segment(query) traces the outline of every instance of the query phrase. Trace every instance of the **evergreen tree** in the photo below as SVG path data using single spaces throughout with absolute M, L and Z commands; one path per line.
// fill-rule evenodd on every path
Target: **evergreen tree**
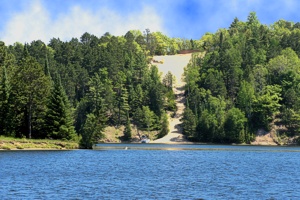
M 48 102 L 47 107 L 47 111 L 45 119 L 45 129 L 47 132 L 47 137 L 53 138 L 56 139 L 68 139 L 66 140 L 74 139 L 75 135 L 72 116 L 71 115 L 71 107 L 69 103 L 69 101 L 61 84 L 60 77 L 58 77 L 54 82 Z
M 145 127 L 148 132 L 149 134 L 149 132 L 153 127 L 155 120 L 155 116 L 154 112 L 150 110 L 148 106 L 143 106 L 142 110 L 143 114 L 142 122 L 144 127 Z
M 149 105 L 149 107 L 159 118 L 161 115 L 164 103 L 163 85 L 162 85 L 159 72 L 158 73 L 158 68 L 155 66 L 151 66 L 149 75 L 148 79 L 146 83 L 148 85 L 145 87 L 148 93 Z
M 254 110 L 253 117 L 253 121 L 252 123 L 256 125 L 257 128 L 261 127 L 266 128 L 268 131 L 270 127 L 269 124 L 274 118 L 276 113 L 278 114 L 279 110 L 281 106 L 279 102 L 282 100 L 281 96 L 281 92 L 282 90 L 280 86 L 276 85 L 269 85 L 264 88 L 263 94 L 256 99 L 255 98 L 253 112 Z
M 139 108 L 141 108 L 143 104 L 144 99 L 144 95 L 143 90 L 141 84 L 139 84 L 135 87 L 131 88 L 129 98 L 129 104 L 131 109 L 129 110 L 133 112 Z
M 129 113 L 128 96 L 128 93 L 126 88 L 122 87 L 119 92 L 118 92 L 116 96 L 117 106 L 117 124 L 120 125 L 125 123 L 127 118 L 127 114 Z
M 131 125 L 129 117 L 129 114 L 127 114 L 127 120 L 126 125 L 124 131 L 124 139 L 128 141 L 131 139 L 132 135 Z
M 92 113 L 91 113 L 87 115 L 87 117 L 83 130 L 82 138 L 80 142 L 81 146 L 85 148 L 92 148 L 92 145 L 96 144 L 100 139 L 104 138 L 104 136 L 103 134 L 105 126 L 99 117 L 96 116 Z
M 27 138 L 36 137 L 41 137 L 40 135 L 42 131 L 40 126 L 45 114 L 46 109 L 45 105 L 50 89 L 50 82 L 49 77 L 45 76 L 42 66 L 33 58 L 29 56 L 25 45 L 24 56 L 20 62 L 21 66 L 14 69 L 13 75 L 11 79 L 11 86 L 12 88 L 11 93 L 13 101 L 14 107 L 14 125 L 17 132 L 17 136 L 23 136 L 24 133 L 27 133 Z
M 2 70 L 3 72 L 1 79 L 2 79 L 0 83 L 0 135 L 9 135 L 11 130 L 9 129 L 10 125 L 9 121 L 10 121 L 9 115 L 10 111 L 10 101 L 9 103 L 10 97 L 10 92 L 11 88 L 8 79 L 5 65 Z
M 170 90 L 172 90 L 174 82 L 175 77 L 174 77 L 170 71 L 164 76 L 163 80 L 163 84 Z
M 255 98 L 254 93 L 254 88 L 248 82 L 244 81 L 242 81 L 241 86 L 239 90 L 239 92 L 237 96 L 237 107 L 241 109 L 241 110 L 245 112 L 247 118 L 249 119 L 252 117 L 253 107 L 253 102 Z
M 196 124 L 197 126 L 196 120 L 197 120 L 191 109 L 188 107 L 186 107 L 185 111 L 184 111 L 182 119 L 181 118 L 182 124 L 183 134 L 186 135 L 187 138 L 192 138 L 196 136 Z M 198 137 L 197 139 L 199 139 Z
M 160 138 L 163 137 L 168 134 L 170 130 L 169 127 L 169 122 L 167 113 L 163 112 L 161 119 L 161 130 L 160 128 L 159 136 Z
M 245 115 L 242 111 L 237 108 L 233 108 L 228 111 L 226 120 L 224 124 L 225 135 L 226 139 L 225 140 L 230 143 L 241 143 L 245 142 L 245 124 L 247 120 L 245 117 Z

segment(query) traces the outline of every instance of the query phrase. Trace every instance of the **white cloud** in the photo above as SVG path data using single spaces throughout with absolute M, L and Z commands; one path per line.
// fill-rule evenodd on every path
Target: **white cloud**
M 8 45 L 18 41 L 24 43 L 39 39 L 47 43 L 48 43 L 51 38 L 58 37 L 62 40 L 68 40 L 74 37 L 79 38 L 85 31 L 95 35 L 100 36 L 107 32 L 109 32 L 114 35 L 124 35 L 129 30 L 135 29 L 144 30 L 148 28 L 152 31 L 160 31 L 164 32 L 162 19 L 158 15 L 152 7 L 144 6 L 139 12 L 131 13 L 126 16 L 122 16 L 115 12 L 106 8 L 102 8 L 95 12 L 83 9 L 79 6 L 75 6 L 69 9 L 66 13 L 56 16 L 55 19 L 51 19 L 50 14 L 46 8 L 42 4 L 39 0 L 36 0 L 27 8 L 21 12 L 17 13 L 8 21 L 0 34 L 1 39 Z

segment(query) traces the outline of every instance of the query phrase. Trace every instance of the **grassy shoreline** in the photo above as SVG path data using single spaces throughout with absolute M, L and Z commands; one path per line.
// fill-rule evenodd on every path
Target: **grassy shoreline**
M 0 136 L 0 150 L 64 150 L 79 149 L 79 145 L 78 142 L 74 141 L 51 140 L 47 139 L 34 139 L 18 138 L 6 137 Z
M 48 139 L 33 139 L 19 138 L 15 138 L 0 136 L 0 151 L 21 150 L 71 150 L 80 149 L 79 143 L 75 141 L 50 140 Z M 168 142 L 164 144 L 192 144 L 213 145 L 227 145 L 248 146 L 274 146 L 274 145 L 267 144 L 261 143 L 263 144 L 222 144 L 208 143 L 186 142 L 172 142 L 168 143 Z M 294 144 L 292 145 L 277 145 L 279 144 L 275 145 L 276 146 L 298 146 Z M 121 143 L 119 142 L 114 142 L 117 143 Z

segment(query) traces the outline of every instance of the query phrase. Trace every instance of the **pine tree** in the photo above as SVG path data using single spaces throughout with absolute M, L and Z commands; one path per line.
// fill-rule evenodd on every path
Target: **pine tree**
M 155 121 L 155 117 L 156 117 L 154 112 L 150 110 L 151 109 L 147 106 L 143 106 L 142 108 L 143 116 L 142 121 L 143 125 L 146 129 L 149 132 L 153 127 Z
M 48 132 L 48 137 L 50 137 L 56 139 L 67 139 L 69 140 L 74 138 L 75 137 L 75 133 L 70 109 L 71 109 L 68 99 L 63 88 L 61 84 L 60 78 L 58 76 L 57 80 L 55 80 L 48 103 L 45 124 L 45 128 Z
M 191 109 L 187 107 L 184 112 L 183 114 L 182 123 L 183 133 L 188 137 L 193 137 L 195 136 L 196 124 L 196 118 Z
M 116 96 L 117 110 L 117 124 L 119 125 L 124 124 L 125 121 L 126 123 L 126 116 L 129 111 L 130 108 L 128 102 L 128 93 L 126 88 L 122 87 L 119 90 L 119 91 Z
M 161 119 L 161 129 L 159 133 L 159 136 L 160 138 L 163 137 L 168 134 L 170 130 L 169 127 L 168 115 L 164 112 L 163 113 Z
M 6 67 L 3 67 L 2 78 L 0 85 L 0 135 L 9 135 L 9 115 L 10 107 L 9 103 L 10 87 L 7 76 Z
M 132 88 L 131 87 L 129 98 L 130 107 L 131 109 L 129 110 L 133 111 L 136 111 L 137 109 L 142 107 L 143 103 L 144 96 L 142 86 L 141 88 L 141 84 L 138 84 L 136 87 Z
M 44 118 L 46 108 L 45 104 L 50 91 L 50 82 L 49 77 L 45 76 L 43 69 L 37 61 L 33 57 L 29 56 L 27 51 L 25 47 L 24 52 L 24 57 L 20 61 L 20 67 L 18 67 L 13 70 L 13 74 L 10 80 L 12 88 L 11 93 L 14 106 L 14 128 L 16 132 L 16 136 L 22 137 L 24 133 L 27 133 L 27 137 L 29 138 L 33 137 L 34 138 L 40 137 L 42 131 L 40 125 Z
M 157 67 L 156 66 L 152 66 L 150 69 L 149 78 L 146 88 L 147 92 L 148 92 L 149 104 L 149 108 L 159 117 L 161 117 L 162 112 L 164 104 L 163 84 L 161 82 L 161 78 Z
M 174 84 L 174 80 L 175 78 L 169 70 L 168 73 L 164 76 L 163 80 L 163 84 L 170 90 L 172 90 L 172 88 Z
M 127 114 L 127 120 L 126 125 L 124 131 L 124 139 L 126 140 L 130 140 L 132 136 L 131 123 L 130 124 L 129 114 Z
M 104 137 L 103 133 L 105 126 L 105 122 L 104 124 L 103 118 L 95 116 L 93 113 L 91 113 L 87 115 L 87 117 L 83 130 L 82 138 L 80 142 L 81 146 L 87 148 L 92 148 L 92 145 L 97 143 L 98 141 Z
M 227 142 L 234 143 L 241 143 L 245 142 L 245 125 L 247 121 L 247 120 L 245 117 L 245 115 L 240 109 L 236 108 L 230 108 L 232 109 L 228 110 L 227 117 L 224 126 L 226 137 L 225 135 Z

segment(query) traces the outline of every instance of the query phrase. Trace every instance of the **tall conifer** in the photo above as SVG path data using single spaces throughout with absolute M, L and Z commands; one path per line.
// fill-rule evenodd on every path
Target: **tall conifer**
M 69 139 L 67 140 L 74 138 L 75 134 L 72 117 L 71 116 L 70 104 L 62 85 L 61 84 L 60 77 L 58 77 L 54 82 L 51 93 L 48 103 L 47 107 L 48 109 L 46 115 L 45 124 L 45 128 L 47 131 L 48 137 L 50 137 L 56 139 Z
M 9 102 L 10 86 L 7 78 L 6 67 L 3 67 L 2 78 L 1 77 L 0 90 L 0 135 L 8 135 L 9 117 Z

